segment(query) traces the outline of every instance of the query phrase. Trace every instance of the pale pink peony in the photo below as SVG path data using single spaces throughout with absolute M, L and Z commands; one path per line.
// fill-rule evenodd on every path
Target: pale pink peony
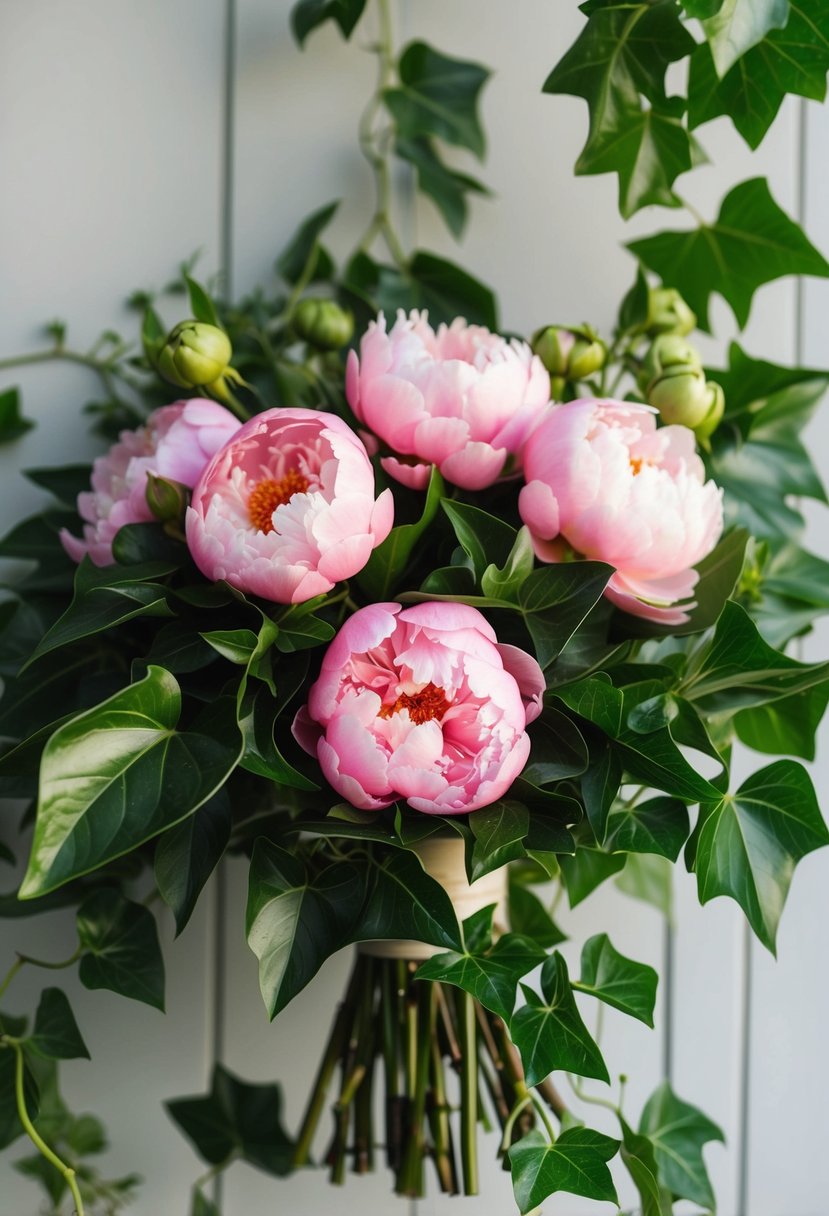
M 519 512 L 532 534 L 536 554 L 544 561 L 560 561 L 568 546 L 584 557 L 606 562 L 616 568 L 605 594 L 624 611 L 667 625 L 684 624 L 698 575 L 693 567 L 713 549 L 723 528 L 722 492 L 712 481 L 704 482 L 704 467 L 696 452 L 694 433 L 681 425 L 657 427 L 653 412 L 645 406 L 616 401 L 584 399 L 553 407 L 527 444 L 524 463 L 526 484 L 519 495 Z
M 498 644 L 493 628 L 475 608 L 447 602 L 431 602 L 404 609 L 397 603 L 380 603 L 358 610 L 347 620 L 325 654 L 319 678 L 311 688 L 307 706 L 298 712 L 293 727 L 295 737 L 309 753 L 316 756 L 329 783 L 355 807 L 371 810 L 384 808 L 400 798 L 422 812 L 449 815 L 475 810 L 499 799 L 523 770 L 531 747 L 524 727 L 540 713 L 545 680 L 535 659 L 515 647 Z
M 461 317 L 433 331 L 426 312 L 411 311 L 408 318 L 401 309 L 389 334 L 383 313 L 370 326 L 361 341 L 359 360 L 354 350 L 349 353 L 346 378 L 346 396 L 357 418 L 394 452 L 380 461 L 389 475 L 413 488 L 425 487 L 433 464 L 449 482 L 469 490 L 479 490 L 492 484 L 504 473 L 519 470 L 523 446 L 550 398 L 549 373 L 525 343 L 500 337 L 481 326 L 468 325 Z
M 200 570 L 211 580 L 224 579 L 234 587 L 280 603 L 299 603 L 330 590 L 339 580 L 348 579 L 364 567 L 373 549 L 387 537 L 393 522 L 393 497 L 388 489 L 375 501 L 374 472 L 363 444 L 344 421 L 332 414 L 303 408 L 267 410 L 248 421 L 208 465 L 194 491 L 186 519 L 187 543 Z
M 83 540 L 63 529 L 60 534 L 62 544 L 71 558 L 79 563 L 87 553 L 95 565 L 105 566 L 113 563 L 112 542 L 117 531 L 126 524 L 152 521 L 153 516 L 146 502 L 146 482 L 148 473 L 181 483 L 190 489 L 194 486 L 208 461 L 241 426 L 240 421 L 224 407 L 208 399 L 195 398 L 177 402 L 154 411 L 141 428 L 121 432 L 118 442 L 94 462 L 91 478 L 92 490 L 78 495 L 78 511 L 85 523 Z

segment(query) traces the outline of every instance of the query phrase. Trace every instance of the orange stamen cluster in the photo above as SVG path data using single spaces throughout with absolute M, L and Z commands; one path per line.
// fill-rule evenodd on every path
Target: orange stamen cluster
M 630 464 L 634 475 L 638 475 L 643 467 L 644 461 L 642 457 L 635 458 L 630 458 Z
M 388 718 L 393 714 L 405 709 L 409 714 L 411 721 L 418 725 L 436 718 L 441 719 L 450 707 L 451 703 L 447 698 L 443 689 L 430 682 L 421 690 L 413 694 L 402 693 L 394 703 L 381 706 L 378 716 Z
M 296 494 L 306 492 L 309 485 L 307 478 L 294 469 L 289 471 L 280 480 L 266 479 L 258 483 L 251 492 L 248 502 L 248 513 L 251 522 L 256 529 L 266 534 L 273 530 L 272 516 L 277 507 L 286 503 Z

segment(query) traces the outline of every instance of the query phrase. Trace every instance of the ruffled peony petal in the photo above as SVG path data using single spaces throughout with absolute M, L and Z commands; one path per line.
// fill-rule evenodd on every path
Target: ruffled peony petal
M 425 489 L 428 484 L 433 466 L 421 463 L 409 464 L 403 462 L 394 457 L 382 457 L 380 463 L 387 474 L 402 484 L 412 489 L 419 491 Z
M 474 490 L 481 490 L 492 484 L 501 474 L 508 454 L 506 449 L 494 449 L 487 443 L 470 442 L 463 450 L 454 452 L 442 461 L 439 467 L 442 474 L 447 480 L 465 489 Z

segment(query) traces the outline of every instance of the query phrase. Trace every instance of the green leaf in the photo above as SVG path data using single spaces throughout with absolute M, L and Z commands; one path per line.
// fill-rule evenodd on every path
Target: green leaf
M 307 791 L 315 791 L 320 787 L 292 765 L 276 746 L 275 735 L 278 708 L 269 690 L 261 686 L 254 691 L 245 693 L 239 705 L 238 722 L 244 742 L 244 751 L 239 764 L 243 769 L 287 787 Z
M 490 74 L 487 69 L 476 63 L 446 57 L 423 42 L 411 42 L 403 52 L 398 63 L 400 86 L 384 90 L 383 99 L 395 121 L 399 137 L 415 140 L 424 136 L 436 136 L 452 144 L 467 148 L 480 158 L 484 156 L 485 144 L 484 134 L 477 111 L 479 95 Z
M 791 760 L 779 760 L 749 777 L 736 793 L 724 796 L 718 803 L 701 808 L 701 820 L 695 864 L 700 902 L 705 903 L 719 895 L 730 896 L 741 905 L 757 937 L 774 953 L 777 928 L 795 866 L 806 854 L 829 843 L 829 832 L 821 817 L 812 783 L 804 767 Z
M 15 1092 L 16 1072 L 16 1052 L 6 1048 L 0 1050 L 0 1152 L 25 1133 L 18 1117 Z M 39 1093 L 37 1084 L 24 1054 L 24 1093 L 27 1109 L 31 1118 L 36 1121 L 39 1102 Z M 4 1023 L 8 1026 L 10 1019 L 4 1016 Z
M 43 989 L 35 1017 L 34 1031 L 29 1041 L 31 1046 L 43 1055 L 51 1058 L 68 1059 L 82 1057 L 91 1058 L 79 1030 L 67 997 L 62 990 L 54 987 Z
M 170 1099 L 165 1105 L 170 1116 L 191 1142 L 199 1156 L 211 1165 L 219 1165 L 231 1157 L 238 1158 L 272 1175 L 283 1176 L 289 1173 L 292 1167 L 293 1144 L 282 1126 L 282 1096 L 280 1086 L 273 1084 L 251 1084 L 240 1079 L 219 1064 L 214 1066 L 209 1096 Z
M 556 945 L 565 940 L 565 936 L 555 923 L 541 900 L 521 882 L 513 880 L 512 875 L 509 887 L 509 914 L 510 926 L 514 933 L 524 936 L 546 949 Z
M 525 615 L 526 624 L 534 643 L 537 659 L 543 670 L 549 667 L 565 647 L 601 598 L 613 569 L 602 563 L 585 561 L 546 566 L 533 572 L 523 583 L 519 592 L 520 603 Z
M 491 289 L 452 262 L 425 251 L 417 251 L 409 264 L 413 303 L 409 306 L 428 310 L 431 324 L 437 326 L 441 321 L 449 324 L 458 315 L 464 316 L 472 324 L 480 324 L 494 331 L 498 329 L 497 305 L 495 296 Z
M 659 1185 L 657 1164 L 653 1145 L 648 1138 L 634 1131 L 620 1114 L 619 1116 L 623 1137 L 620 1155 L 638 1191 L 642 1209 L 641 1216 L 672 1216 L 673 1207 L 670 1194 L 666 1193 Z
M 531 744 L 530 758 L 521 775 L 524 780 L 538 786 L 544 786 L 584 773 L 588 765 L 588 750 L 583 736 L 569 716 L 547 705 L 541 715 L 529 728 Z
M 475 811 L 470 815 L 469 824 L 472 835 L 472 846 L 467 865 L 469 881 L 473 882 L 508 862 L 526 856 L 523 840 L 529 831 L 530 823 L 528 810 L 523 804 L 515 801 L 500 800 L 495 803 Z
M 822 102 L 826 94 L 826 75 L 829 68 L 829 12 L 822 0 L 789 0 L 789 18 L 784 28 L 771 30 L 761 41 L 739 58 L 720 80 L 708 44 L 701 44 L 691 57 L 688 89 L 689 125 L 693 128 L 726 113 L 750 147 L 755 150 L 764 138 L 787 94 L 795 94 Z
M 717 12 L 703 20 L 703 27 L 718 74 L 723 77 L 737 60 L 763 39 L 770 30 L 784 28 L 789 18 L 789 0 L 724 0 Z
M 86 898 L 77 911 L 77 927 L 80 944 L 84 952 L 79 964 L 79 979 L 89 989 L 107 989 L 129 998 L 141 1001 L 164 1011 L 164 965 L 154 918 L 147 908 L 126 899 L 112 888 L 101 888 Z
M 829 680 L 825 684 L 777 701 L 771 705 L 760 706 L 738 712 L 734 718 L 734 728 L 740 741 L 757 751 L 775 756 L 792 755 L 813 761 L 815 757 L 817 728 L 823 717 L 829 700 Z
M 617 332 L 622 333 L 629 333 L 633 331 L 640 331 L 645 328 L 648 316 L 649 290 L 647 279 L 642 270 L 638 265 L 634 283 L 621 302 L 618 315 Z
M 525 985 L 521 985 L 527 1003 L 518 1010 L 510 1020 L 510 1036 L 520 1052 L 528 1086 L 536 1085 L 554 1070 L 563 1070 L 609 1082 L 607 1070 L 599 1049 L 586 1028 L 577 1010 L 564 958 L 555 951 L 545 962 L 541 974 L 541 997 Z
M 606 735 L 614 737 L 621 728 L 624 696 L 621 690 L 614 687 L 605 673 L 599 673 L 594 677 L 590 677 L 556 689 L 556 697 L 581 717 L 596 724 Z
M 590 938 L 583 946 L 581 957 L 581 979 L 572 983 L 573 990 L 589 994 L 609 1005 L 653 1027 L 653 1016 L 658 978 L 656 971 L 648 965 L 630 960 L 616 951 L 605 933 Z
M 77 527 L 78 519 L 76 512 L 58 509 L 54 509 L 26 519 L 13 526 L 0 541 L 0 556 L 21 558 L 47 565 L 58 564 L 74 575 L 75 566 L 64 550 L 59 537 L 60 529 Z
M 673 871 L 671 863 L 665 858 L 657 855 L 631 853 L 627 855 L 624 868 L 615 879 L 615 884 L 623 893 L 656 908 L 670 923 L 673 913 L 673 890 L 672 881 Z
M 616 171 L 619 175 L 619 209 L 626 218 L 647 204 L 678 205 L 671 187 L 676 177 L 700 161 L 702 153 L 681 123 L 681 105 L 666 96 L 664 82 L 667 67 L 691 53 L 695 43 L 680 21 L 677 6 L 669 0 L 658 0 L 654 3 L 611 2 L 589 6 L 587 26 L 546 80 L 543 92 L 580 96 L 587 101 L 590 113 L 589 137 L 575 167 L 578 175 Z M 649 103 L 645 108 L 640 95 Z
M 563 855 L 559 857 L 562 880 L 567 891 L 570 908 L 575 907 L 604 882 L 624 868 L 626 861 L 625 854 L 607 853 L 591 848 L 579 847 L 573 856 Z
M 219 1208 L 210 1200 L 197 1187 L 193 1191 L 190 1216 L 221 1216 Z
M 677 798 L 657 797 L 642 803 L 627 805 L 611 814 L 607 823 L 607 833 L 604 841 L 605 847 L 614 851 L 655 854 L 675 862 L 691 830 L 687 806 Z
M 21 414 L 19 389 L 14 388 L 0 392 L 0 444 L 10 442 L 17 439 L 36 425 L 33 421 L 26 418 Z
M 181 694 L 174 676 L 160 668 L 150 667 L 145 678 L 57 728 L 43 750 L 37 818 L 29 865 L 19 892 L 21 900 L 39 896 L 129 851 L 183 819 L 201 805 L 222 785 L 238 761 L 242 744 L 230 718 L 228 699 L 219 699 L 194 725 L 203 729 L 179 733 L 175 728 L 181 709 Z
M 355 941 L 397 938 L 416 940 L 454 950 L 462 950 L 462 938 L 453 906 L 444 888 L 424 871 L 417 857 L 408 851 L 395 850 L 392 855 L 371 856 L 366 900 L 352 936 Z
M 281 277 L 292 285 L 298 281 L 313 257 L 313 265 L 312 278 L 328 279 L 333 271 L 333 265 L 329 256 L 319 243 L 319 237 L 332 220 L 339 206 L 339 199 L 315 211 L 304 220 L 276 261 L 276 270 Z
M 439 953 L 420 965 L 415 978 L 452 984 L 472 994 L 481 1004 L 506 1021 L 511 1017 L 515 1005 L 517 985 L 520 979 L 545 959 L 545 951 L 541 945 L 516 933 L 506 933 L 485 953 L 475 951 L 468 945 L 464 952 Z
M 639 1132 L 651 1141 L 661 1184 L 673 1195 L 690 1200 L 709 1210 L 715 1210 L 715 1199 L 702 1156 L 702 1146 L 711 1141 L 725 1141 L 722 1131 L 697 1108 L 679 1099 L 666 1081 L 652 1095 L 644 1108 L 640 1122 Z
M 393 527 L 384 542 L 373 550 L 368 562 L 357 577 L 357 581 L 368 596 L 375 602 L 386 601 L 404 577 L 409 558 L 422 535 L 432 522 L 437 512 L 444 489 L 443 480 L 437 468 L 433 466 L 421 515 L 416 522 Z
M 516 542 L 518 532 L 501 519 L 473 506 L 443 498 L 441 505 L 449 519 L 458 541 L 471 560 L 476 579 L 479 583 L 492 563 L 506 563 Z
M 565 1192 L 618 1205 L 618 1197 L 606 1162 L 614 1157 L 619 1147 L 619 1141 L 585 1127 L 575 1127 L 563 1131 L 552 1145 L 538 1129 L 532 1130 L 508 1149 L 516 1202 L 522 1215 L 536 1210 L 544 1199 L 557 1192 Z
M 324 961 L 350 938 L 350 932 L 363 904 L 366 889 L 359 870 L 349 862 L 339 862 L 329 866 L 316 876 L 309 875 L 302 860 L 263 838 L 255 842 L 250 868 L 246 920 L 246 933 L 249 946 L 259 961 L 260 990 L 270 1017 L 274 1017 L 314 976 Z
M 193 317 L 196 321 L 213 326 L 217 328 L 222 328 L 214 303 L 207 291 L 195 280 L 189 275 L 184 276 Z
M 40 467 L 23 470 L 24 476 L 30 481 L 49 492 L 63 505 L 74 508 L 79 493 L 89 490 L 92 470 L 90 464 L 73 464 L 54 467 Z
M 395 145 L 395 153 L 415 167 L 418 189 L 433 200 L 449 229 L 456 238 L 460 238 L 466 225 L 468 209 L 466 195 L 470 193 L 490 195 L 488 188 L 475 178 L 452 169 L 441 160 L 431 140 L 426 135 L 414 138 L 398 138 Z
M 345 39 L 349 39 L 365 8 L 366 0 L 298 0 L 291 11 L 291 25 L 295 38 L 302 47 L 309 33 L 328 20 L 332 20 L 336 23 Z
M 222 789 L 186 819 L 164 832 L 157 842 L 154 855 L 154 878 L 161 897 L 174 914 L 177 934 L 180 934 L 189 920 L 201 891 L 222 855 L 228 842 L 232 821 L 232 807 L 226 790 Z
M 534 569 L 534 553 L 529 529 L 525 526 L 519 530 L 512 548 L 506 560 L 501 567 L 493 563 L 487 566 L 481 577 L 481 587 L 485 596 L 517 603 L 521 587 Z
M 829 264 L 808 240 L 801 229 L 775 204 L 765 179 L 755 178 L 738 184 L 723 200 L 718 218 L 714 223 L 689 231 L 669 231 L 629 243 L 628 248 L 647 268 L 660 275 L 664 283 L 677 288 L 697 316 L 700 328 L 709 331 L 709 301 L 712 291 L 717 291 L 731 307 L 739 326 L 743 329 L 748 319 L 754 293 L 762 285 L 789 274 L 829 277 Z
M 718 623 L 709 647 L 698 661 L 695 671 L 686 676 L 684 695 L 701 712 L 707 715 L 719 714 L 770 703 L 793 694 L 824 686 L 829 678 L 829 662 L 814 664 L 801 663 L 769 647 L 744 609 L 734 602 L 729 600 Z

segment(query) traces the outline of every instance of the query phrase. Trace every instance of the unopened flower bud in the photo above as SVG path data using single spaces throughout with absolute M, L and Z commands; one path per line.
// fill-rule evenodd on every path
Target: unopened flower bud
M 725 408 L 725 397 L 723 389 L 717 382 L 707 381 L 706 387 L 710 395 L 710 406 L 707 414 L 694 428 L 697 440 L 705 444 L 716 429 L 723 417 Z
M 637 379 L 639 390 L 649 399 L 652 386 L 667 372 L 702 372 L 702 363 L 699 355 L 695 348 L 681 336 L 665 334 L 656 338 L 650 347 L 642 363 Z
M 189 489 L 182 483 L 147 472 L 145 495 L 147 504 L 155 519 L 165 523 L 178 523 L 183 528 L 186 511 L 190 498 Z
M 697 323 L 697 317 L 676 289 L 664 287 L 650 289 L 648 295 L 648 311 L 644 329 L 653 335 L 664 334 L 683 336 L 693 331 Z
M 561 395 L 565 382 L 583 380 L 601 369 L 606 362 L 607 352 L 604 344 L 590 327 L 586 325 L 578 327 L 546 326 L 533 335 L 532 347 L 553 379 L 552 390 L 554 398 Z
M 202 387 L 219 380 L 227 370 L 232 356 L 232 347 L 226 334 L 217 327 L 206 323 L 191 320 L 180 322 L 171 330 L 157 358 L 156 364 L 159 372 L 166 379 L 182 388 L 193 388 Z
M 353 336 L 354 322 L 352 314 L 341 307 L 333 300 L 308 297 L 298 303 L 293 313 L 293 324 L 298 335 L 313 346 L 320 350 L 336 350 L 347 344 Z

